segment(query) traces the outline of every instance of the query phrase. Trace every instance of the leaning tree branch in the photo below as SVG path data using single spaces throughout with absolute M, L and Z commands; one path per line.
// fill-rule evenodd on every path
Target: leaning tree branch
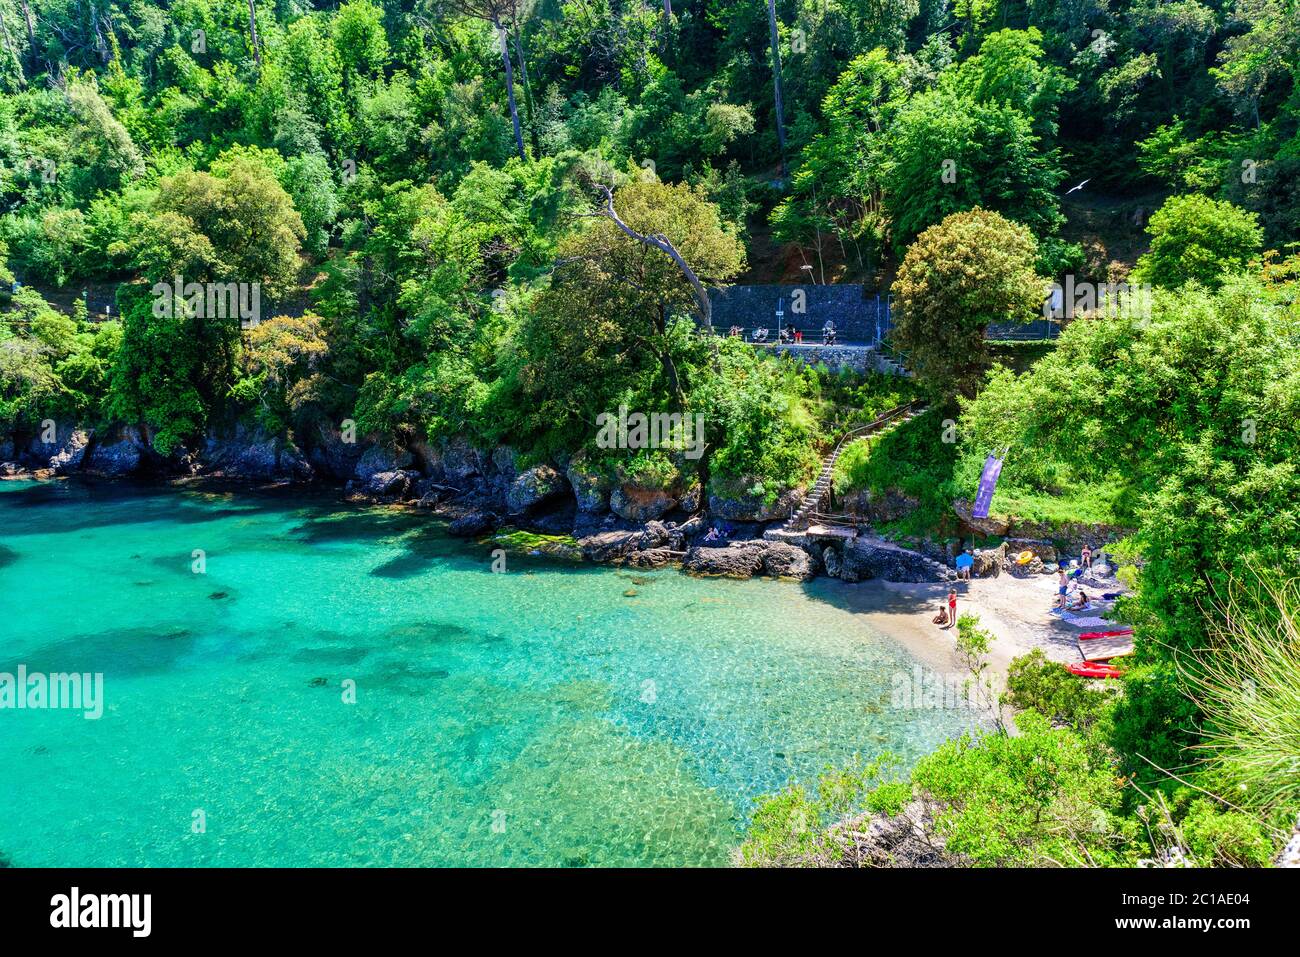
M 659 250 L 669 256 L 683 273 L 693 288 L 701 316 L 708 328 L 712 330 L 711 305 L 707 292 L 694 271 L 667 237 L 660 233 L 646 235 L 635 230 L 623 221 L 615 209 L 612 189 L 602 184 L 596 184 L 605 197 L 605 206 L 598 214 L 608 218 L 626 235 L 642 245 Z

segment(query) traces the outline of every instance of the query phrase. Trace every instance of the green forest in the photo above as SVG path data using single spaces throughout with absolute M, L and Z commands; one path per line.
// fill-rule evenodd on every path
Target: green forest
M 743 856 L 749 864 L 844 863 L 835 821 L 863 810 L 896 812 L 926 794 L 949 850 L 973 866 L 1130 864 L 1172 854 L 1198 865 L 1265 866 L 1290 835 L 1300 804 L 1300 596 L 1290 583 L 1300 558 L 1300 8 L 1292 0 L 351 0 L 0 0 L 0 449 L 23 447 L 49 423 L 139 429 L 161 474 L 236 427 L 304 450 L 348 428 L 399 445 L 510 445 L 522 466 L 586 457 L 617 480 L 772 501 L 810 484 L 840 431 L 904 400 L 929 401 L 927 415 L 840 460 L 836 493 L 900 492 L 916 504 L 889 532 L 938 539 L 958 533 L 953 500 L 972 495 L 988 452 L 1012 448 L 993 511 L 1041 521 L 1116 526 L 1132 593 L 1121 605 L 1140 642 L 1120 686 L 1103 695 L 1040 658 L 1015 663 L 1007 697 L 1020 731 L 951 741 L 901 777 L 880 761 L 794 786 L 760 806 Z M 707 286 L 855 282 L 893 297 L 896 322 L 887 348 L 915 379 L 857 378 L 772 356 L 709 325 Z M 673 449 L 600 450 L 593 422 L 616 408 L 704 414 L 709 448 L 698 462 Z M 1116 298 L 1064 323 L 1060 339 L 1035 351 L 985 338 L 988 324 L 1041 320 L 1048 287 L 1068 275 L 1079 283 L 1150 290 L 1138 309 Z M 184 286 L 233 288 L 255 311 L 196 309 Z M 966 618 L 959 639 L 976 660 L 985 635 Z

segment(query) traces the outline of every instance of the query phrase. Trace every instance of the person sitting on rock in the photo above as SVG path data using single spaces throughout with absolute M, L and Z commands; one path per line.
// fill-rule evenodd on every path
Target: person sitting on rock
M 703 539 L 704 542 L 715 542 L 721 540 L 721 536 L 718 530 L 715 526 L 711 526 Z

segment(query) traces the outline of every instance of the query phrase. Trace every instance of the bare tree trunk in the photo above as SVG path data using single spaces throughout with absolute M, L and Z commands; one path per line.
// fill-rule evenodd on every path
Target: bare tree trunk
M 665 18 L 671 18 L 672 14 L 672 5 L 671 0 L 663 0 L 663 7 Z
M 19 0 L 25 23 L 29 42 L 28 54 L 29 68 L 36 72 L 38 60 L 37 43 L 35 36 L 35 18 L 28 0 Z M 52 74 L 54 71 L 47 58 L 47 68 Z
M 521 80 L 524 89 L 526 113 L 530 128 L 530 134 L 535 150 L 537 149 L 536 127 L 534 115 L 534 105 L 524 52 L 521 39 L 521 31 L 516 23 L 512 23 L 512 39 L 516 55 L 519 61 Z
M 494 17 L 493 24 L 497 31 L 505 76 L 509 109 L 518 152 L 521 159 L 526 157 L 514 89 L 513 70 L 509 55 L 506 32 L 502 26 L 499 18 Z
M 783 116 L 783 102 L 782 73 L 779 50 L 779 38 L 775 8 L 775 0 L 767 0 L 770 35 L 770 43 L 774 82 L 775 120 L 780 154 L 779 172 L 782 179 L 786 174 L 786 137 Z
M 252 50 L 256 66 L 260 74 L 262 64 L 260 54 L 260 49 L 255 10 L 255 0 L 248 0 L 248 5 Z
M 92 28 L 95 36 L 95 48 L 102 62 L 108 63 L 108 49 L 102 33 L 99 16 L 96 3 L 90 2 L 90 16 Z
M 22 62 L 13 44 L 4 16 L 4 12 L 2 7 L 0 7 L 0 29 L 3 33 L 3 37 L 5 46 L 17 67 L 19 83 L 20 87 L 25 87 L 27 83 Z
M 706 291 L 698 277 L 670 241 L 661 234 L 645 235 L 634 230 L 621 219 L 615 210 L 612 189 L 603 185 L 599 187 L 606 197 L 606 207 L 600 212 L 612 220 L 621 231 L 639 243 L 659 250 L 669 256 L 683 273 L 693 289 L 701 315 L 707 327 L 712 331 L 711 304 Z

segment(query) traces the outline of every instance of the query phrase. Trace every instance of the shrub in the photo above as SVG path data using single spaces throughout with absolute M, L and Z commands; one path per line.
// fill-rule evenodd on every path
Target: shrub
M 1228 275 L 1244 271 L 1249 262 L 1261 249 L 1263 234 L 1256 215 L 1226 202 L 1217 201 L 1198 194 L 1171 197 L 1152 215 L 1147 229 L 1152 238 L 1150 251 L 1140 257 L 1131 277 L 1135 280 L 1175 289 L 1193 280 L 1211 289 L 1217 289 Z

